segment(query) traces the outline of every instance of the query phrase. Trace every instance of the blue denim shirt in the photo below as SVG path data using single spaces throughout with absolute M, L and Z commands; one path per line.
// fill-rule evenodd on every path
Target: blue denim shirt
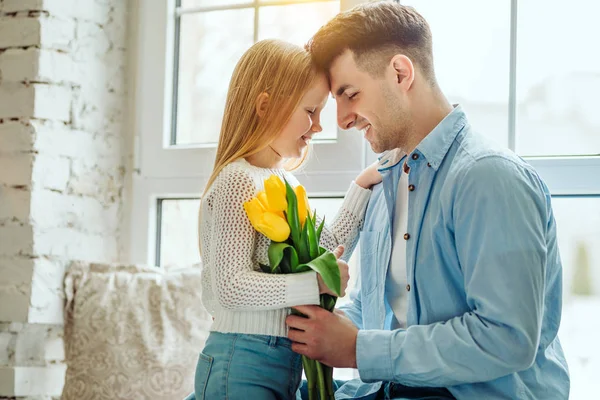
M 365 224 L 361 236 L 361 269 L 356 289 L 349 295 L 353 302 L 342 308 L 359 328 L 356 355 L 361 381 L 352 381 L 342 387 L 337 397 L 346 398 L 375 391 L 381 386 L 380 381 L 392 381 L 408 386 L 446 387 L 457 399 L 567 399 L 570 385 L 568 369 L 557 334 L 561 317 L 562 269 L 549 191 L 534 169 L 513 153 L 498 147 L 473 132 L 461 107 L 457 107 L 405 158 L 396 151 L 389 152 L 380 159 L 383 182 L 375 187 L 367 211 Z M 392 222 L 401 167 L 405 161 L 410 169 L 409 186 L 408 227 L 405 237 L 407 248 L 406 258 L 408 310 L 407 329 L 390 330 L 392 313 L 384 292 L 392 245 Z

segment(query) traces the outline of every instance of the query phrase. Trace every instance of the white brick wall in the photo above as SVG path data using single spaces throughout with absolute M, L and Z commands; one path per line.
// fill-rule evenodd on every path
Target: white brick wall
M 123 211 L 123 195 L 129 156 L 123 148 L 126 118 L 127 2 L 122 0 L 0 0 L 0 399 L 7 397 L 36 400 L 56 398 L 62 391 L 65 368 L 62 334 L 63 278 L 66 266 L 73 260 L 93 262 L 114 262 L 119 260 L 120 224 Z

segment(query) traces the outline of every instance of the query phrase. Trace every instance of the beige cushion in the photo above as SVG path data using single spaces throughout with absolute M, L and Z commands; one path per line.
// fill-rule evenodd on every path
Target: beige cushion
M 137 399 L 167 400 L 182 399 L 193 390 L 193 381 L 198 354 L 204 345 L 212 319 L 201 305 L 200 268 L 190 268 L 175 270 L 164 270 L 159 268 L 73 263 L 65 276 L 65 288 L 67 299 L 65 318 L 65 336 L 67 371 L 62 400 Z

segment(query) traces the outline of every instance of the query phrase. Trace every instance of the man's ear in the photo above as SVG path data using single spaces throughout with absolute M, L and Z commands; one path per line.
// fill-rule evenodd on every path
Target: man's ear
M 255 107 L 256 105 L 256 111 L 258 116 L 262 118 L 266 113 L 269 101 L 269 94 L 265 92 L 263 92 L 257 97 Z
M 394 76 L 396 84 L 400 86 L 403 91 L 408 91 L 414 82 L 415 74 L 414 66 L 411 60 L 406 56 L 402 54 L 397 54 L 391 59 L 390 64 L 391 70 Z

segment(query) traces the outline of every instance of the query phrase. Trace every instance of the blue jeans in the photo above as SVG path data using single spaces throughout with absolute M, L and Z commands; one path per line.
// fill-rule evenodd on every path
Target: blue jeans
M 254 399 L 275 400 L 293 399 L 300 384 L 302 371 L 301 357 L 291 350 L 291 342 L 288 338 L 260 335 L 238 334 L 227 334 L 215 332 L 211 332 L 204 348 L 199 356 L 195 377 L 195 392 L 185 400 Z

